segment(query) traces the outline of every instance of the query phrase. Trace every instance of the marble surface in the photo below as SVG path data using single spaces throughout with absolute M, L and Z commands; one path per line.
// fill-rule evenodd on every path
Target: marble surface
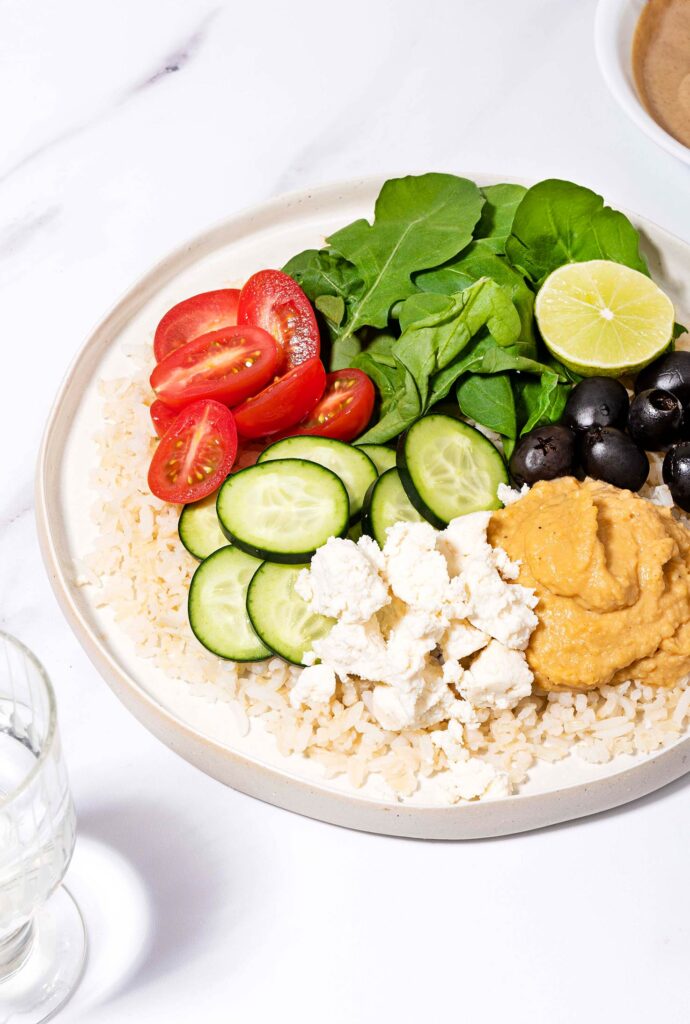
M 41 565 L 32 516 L 33 470 L 42 427 L 57 385 L 89 329 L 122 291 L 171 247 L 231 212 L 289 189 L 370 173 L 437 168 L 533 177 L 559 175 L 585 182 L 690 241 L 690 171 L 643 137 L 619 112 L 600 79 L 592 47 L 593 0 L 484 0 L 263 4 L 241 5 L 204 0 L 6 1 L 0 5 L 0 281 L 4 367 L 0 413 L 4 486 L 0 495 L 1 625 L 36 649 L 54 678 L 81 833 L 69 880 L 83 907 L 91 935 L 91 960 L 82 987 L 59 1020 L 105 1024 L 131 1019 L 159 1022 L 373 1021 L 460 1017 L 521 1022 L 656 1019 L 661 995 L 665 1024 L 688 1021 L 690 1001 L 685 980 L 690 939 L 690 891 L 687 885 L 690 784 L 685 780 L 622 810 L 522 837 L 457 845 L 403 841 L 351 833 L 291 815 L 229 791 L 175 757 L 132 720 L 94 672 L 61 617 Z

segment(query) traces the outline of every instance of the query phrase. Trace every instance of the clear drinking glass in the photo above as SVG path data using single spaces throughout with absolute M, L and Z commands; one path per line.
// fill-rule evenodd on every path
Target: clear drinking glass
M 46 673 L 32 653 L 14 638 L 0 632 L 0 1023 L 37 1024 L 50 1018 L 65 1003 L 80 980 L 86 957 L 86 935 L 80 911 L 61 882 L 70 861 L 75 841 L 75 815 L 59 741 L 54 694 Z

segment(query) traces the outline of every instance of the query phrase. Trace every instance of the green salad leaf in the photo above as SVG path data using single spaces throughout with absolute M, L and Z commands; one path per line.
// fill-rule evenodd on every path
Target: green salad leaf
M 560 381 L 557 373 L 550 371 L 543 374 L 538 380 L 528 378 L 517 380 L 515 386 L 517 416 L 521 436 L 540 425 L 556 422 L 561 418 L 571 386 Z
M 481 189 L 486 201 L 481 216 L 474 233 L 475 239 L 480 239 L 485 247 L 495 253 L 504 253 L 507 239 L 510 236 L 515 213 L 527 190 L 524 186 L 504 183 L 491 186 L 486 186 Z
M 478 332 L 487 328 L 493 346 L 512 346 L 520 335 L 520 318 L 508 292 L 491 279 L 484 278 L 454 296 L 427 296 L 420 302 L 420 296 L 414 296 L 405 303 L 401 312 L 401 323 L 405 325 L 401 336 L 380 352 L 368 350 L 357 357 L 354 364 L 371 376 L 381 395 L 381 419 L 359 439 L 370 444 L 386 441 L 397 435 L 448 393 L 453 384 L 463 372 L 461 354 Z M 412 310 L 406 310 L 408 301 Z
M 415 292 L 412 274 L 420 270 L 436 266 L 458 253 L 470 242 L 484 203 L 481 193 L 473 182 L 452 175 L 431 173 L 386 181 L 377 199 L 373 224 L 362 218 L 327 238 L 331 250 L 353 266 L 363 282 L 363 287 L 349 304 L 347 322 L 333 346 L 340 347 L 363 326 L 386 327 L 391 306 Z
M 456 395 L 461 412 L 467 417 L 508 438 L 515 439 L 517 432 L 517 419 L 515 401 L 510 376 L 507 372 L 487 376 L 471 375 L 464 378 L 456 387 Z
M 604 205 L 603 198 L 591 190 L 567 181 L 549 179 L 539 183 L 528 190 L 516 210 L 510 235 L 506 242 L 505 251 L 509 261 L 538 287 L 553 270 L 566 263 L 600 259 L 612 260 L 648 274 L 646 262 L 640 253 L 638 233 L 626 216 Z
M 488 277 L 508 289 L 519 314 L 521 323 L 521 340 L 530 347 L 532 356 L 536 356 L 536 345 L 533 323 L 534 294 L 525 281 L 523 276 L 510 265 L 506 259 L 498 255 L 486 246 L 484 239 L 470 244 L 461 254 L 438 268 L 416 275 L 415 282 L 422 291 L 446 294 L 452 294 L 465 288 L 482 277 Z

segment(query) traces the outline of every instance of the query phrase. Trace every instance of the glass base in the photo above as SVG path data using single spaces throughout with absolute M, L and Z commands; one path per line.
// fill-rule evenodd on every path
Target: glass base
M 10 1021 L 14 1024 L 41 1024 L 54 1016 L 67 1002 L 80 982 L 86 962 L 87 938 L 83 919 L 76 903 L 66 888 L 62 885 L 35 914 L 25 955 L 19 956 L 17 970 L 0 983 L 0 1022 Z

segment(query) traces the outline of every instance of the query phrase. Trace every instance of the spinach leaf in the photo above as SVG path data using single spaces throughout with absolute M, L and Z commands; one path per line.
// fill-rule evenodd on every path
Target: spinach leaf
M 590 190 L 567 181 L 549 179 L 539 183 L 527 191 L 515 213 L 511 234 L 504 249 L 511 263 L 538 285 L 556 268 L 566 263 L 598 259 L 609 259 L 648 274 L 647 264 L 639 252 L 639 234 L 623 214 L 605 206 L 603 198 Z
M 475 238 L 480 239 L 489 250 L 496 253 L 504 253 L 506 240 L 510 234 L 515 212 L 527 190 L 524 186 L 513 184 L 504 183 L 491 186 L 486 186 L 481 189 L 486 201 L 475 232 Z
M 479 330 L 486 326 L 497 344 L 507 346 L 515 343 L 520 333 L 520 318 L 508 292 L 489 278 L 482 278 L 459 294 L 447 297 L 445 307 L 409 324 L 404 307 L 400 320 L 408 324 L 393 350 L 397 360 L 408 369 L 417 383 L 424 408 L 443 397 L 429 386 L 430 378 L 453 362 Z
M 355 359 L 355 365 L 370 376 L 379 392 L 381 400 L 380 418 L 357 442 L 378 443 L 387 441 L 401 433 L 422 414 L 422 404 L 415 381 L 409 371 L 394 360 L 389 361 L 386 355 L 378 355 L 368 350 Z
M 385 183 L 376 202 L 374 223 L 361 219 L 333 234 L 328 240 L 331 250 L 355 267 L 364 286 L 349 305 L 347 322 L 340 338 L 343 342 L 362 326 L 385 327 L 392 304 L 416 291 L 411 277 L 414 272 L 438 265 L 461 251 L 471 240 L 473 230 L 479 218 L 484 200 L 477 186 L 471 181 L 451 175 L 432 173 L 390 180 Z
M 502 373 L 488 376 L 470 375 L 460 382 L 455 390 L 461 412 L 467 417 L 506 437 L 515 438 L 517 430 L 516 407 L 509 373 Z
M 492 335 L 484 341 L 495 348 L 500 344 L 511 347 L 520 333 L 520 319 L 507 291 L 493 281 L 485 277 L 455 296 L 433 296 L 434 310 L 429 312 L 432 296 L 428 295 L 420 310 L 419 295 L 408 299 L 401 312 L 401 322 L 407 325 L 400 336 L 378 352 L 367 350 L 355 358 L 355 365 L 369 374 L 378 388 L 381 398 L 381 419 L 359 440 L 376 443 L 388 440 L 405 429 L 435 403 L 446 396 L 452 385 L 463 372 L 461 354 L 483 328 L 487 327 Z M 421 314 L 416 320 L 410 316 L 413 310 Z
M 415 284 L 425 292 L 452 294 L 465 288 L 481 277 L 490 277 L 499 284 L 509 289 L 512 300 L 518 311 L 521 323 L 521 340 L 530 350 L 526 355 L 536 356 L 536 344 L 533 326 L 534 295 L 522 276 L 505 259 L 491 251 L 486 245 L 486 239 L 472 243 L 458 256 L 441 267 L 415 275 Z
M 517 416 L 521 436 L 539 425 L 556 422 L 561 418 L 571 386 L 560 382 L 557 374 L 551 370 L 543 374 L 539 380 L 521 379 L 515 382 Z

